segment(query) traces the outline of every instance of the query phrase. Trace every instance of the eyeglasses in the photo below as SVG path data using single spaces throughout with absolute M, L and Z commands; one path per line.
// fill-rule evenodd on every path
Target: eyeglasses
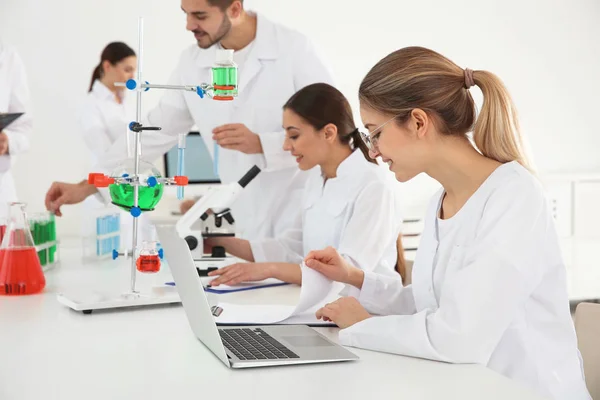
M 397 115 L 380 125 L 372 131 L 367 134 L 361 131 L 360 135 L 363 141 L 371 152 L 377 152 L 379 138 L 384 127 L 390 122 L 396 119 L 396 118 L 401 115 Z

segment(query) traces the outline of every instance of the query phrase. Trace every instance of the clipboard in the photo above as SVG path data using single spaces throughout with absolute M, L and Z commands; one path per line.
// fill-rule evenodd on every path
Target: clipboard
M 245 286 L 227 287 L 223 289 L 219 289 L 219 287 L 203 286 L 205 292 L 217 294 L 222 294 L 239 292 L 252 290 L 266 288 L 277 287 L 287 285 L 290 283 L 282 282 L 278 283 L 252 284 Z M 175 286 L 175 282 L 165 282 L 165 285 L 170 286 Z
M 219 289 L 218 287 L 205 286 L 205 291 L 210 293 L 221 294 L 238 292 L 258 289 L 274 287 L 289 285 L 289 283 L 284 282 L 280 283 L 276 283 L 257 285 L 253 285 L 245 287 L 235 287 L 223 289 Z
M 0 113 L 0 131 L 1 131 L 8 127 L 8 126 L 22 115 L 25 113 Z

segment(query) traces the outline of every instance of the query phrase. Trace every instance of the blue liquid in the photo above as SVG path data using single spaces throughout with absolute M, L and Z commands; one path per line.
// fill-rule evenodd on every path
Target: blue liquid
M 215 176 L 219 176 L 218 170 L 219 160 L 219 146 L 215 141 L 214 143 L 214 150 L 213 165 L 213 169 Z

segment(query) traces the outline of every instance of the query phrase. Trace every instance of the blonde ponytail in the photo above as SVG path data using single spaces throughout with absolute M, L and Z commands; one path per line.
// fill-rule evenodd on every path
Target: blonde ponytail
M 510 95 L 501 80 L 495 75 L 486 71 L 473 71 L 473 78 L 475 83 L 481 90 L 483 94 L 483 104 L 479 115 L 476 120 L 473 135 L 474 142 L 479 151 L 485 156 L 502 163 L 516 161 L 531 171 L 532 167 L 526 155 L 518 121 L 517 113 Z

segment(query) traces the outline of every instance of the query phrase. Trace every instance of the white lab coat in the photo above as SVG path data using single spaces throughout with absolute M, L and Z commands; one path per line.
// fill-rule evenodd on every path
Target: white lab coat
M 237 181 L 256 163 L 263 171 L 245 189 L 231 207 L 238 236 L 246 238 L 272 237 L 281 233 L 293 223 L 293 214 L 281 210 L 298 209 L 301 198 L 293 193 L 301 193 L 302 185 L 296 187 L 296 192 L 290 186 L 297 171 L 294 158 L 282 149 L 285 134 L 282 128 L 282 106 L 297 91 L 307 85 L 318 82 L 332 83 L 331 75 L 319 58 L 307 38 L 299 33 L 269 21 L 263 15 L 258 15 L 256 37 L 244 63 L 239 70 L 239 96 L 232 102 L 223 102 L 199 98 L 194 92 L 168 91 L 162 96 L 158 106 L 149 113 L 148 121 L 151 125 L 162 127 L 162 134 L 143 134 L 143 158 L 152 161 L 177 143 L 177 134 L 186 133 L 196 124 L 211 154 L 213 150 L 212 129 L 226 123 L 241 123 L 260 136 L 264 154 L 248 154 L 220 148 L 219 173 L 222 183 Z M 183 52 L 169 83 L 177 85 L 196 85 L 211 80 L 211 67 L 215 62 L 216 46 L 203 50 L 194 45 Z M 100 168 L 109 169 L 124 157 L 120 147 L 100 163 Z
M 397 187 L 398 183 L 387 169 L 367 161 L 361 151 L 357 149 L 339 165 L 335 178 L 329 179 L 325 182 L 319 167 L 312 168 L 304 190 L 301 215 L 296 219 L 295 226 L 276 238 L 250 241 L 255 262 L 281 262 L 300 263 L 311 250 L 319 250 L 331 246 L 335 248 L 354 265 L 368 271 L 374 271 L 400 279 L 400 275 L 395 270 L 397 258 L 397 240 L 402 228 L 401 204 Z M 378 229 L 365 229 L 370 226 Z
M 135 114 L 127 106 L 125 101 L 117 102 L 114 93 L 97 79 L 81 105 L 78 115 L 78 122 L 79 130 L 90 153 L 92 163 L 96 164 L 104 158 L 106 154 L 117 141 L 128 134 L 128 123 L 134 120 Z M 105 213 L 105 205 L 103 199 L 96 196 L 91 196 L 84 201 L 87 212 L 82 225 L 83 235 L 87 236 L 95 233 L 95 218 L 99 215 Z M 121 210 L 121 248 L 130 248 L 133 223 L 133 217 L 127 212 Z M 142 214 L 138 219 L 139 226 L 138 235 L 138 244 L 145 240 L 155 240 L 153 229 L 146 214 Z M 118 142 L 123 144 L 125 147 L 125 142 Z
M 18 155 L 28 151 L 30 146 L 30 136 L 33 128 L 31 104 L 25 69 L 21 59 L 14 48 L 0 42 L 0 113 L 24 112 L 25 113 L 4 130 L 8 138 L 9 144 L 9 154 L 0 156 L 0 219 L 8 216 L 8 208 L 7 203 L 17 201 L 17 196 L 14 179 L 11 170 L 14 166 Z
M 340 342 L 345 345 L 453 363 L 477 363 L 523 383 L 554 399 L 574 400 L 590 398 L 586 388 L 574 329 L 570 314 L 564 266 L 552 217 L 541 186 L 529 172 L 515 161 L 499 167 L 451 220 L 457 228 L 450 243 L 438 242 L 436 225 L 442 193 L 435 196 L 427 212 L 425 226 L 413 269 L 413 284 L 404 288 L 397 282 L 367 271 L 358 299 L 371 313 L 383 315 L 367 319 L 340 332 Z M 435 264 L 437 249 L 443 247 L 449 250 L 448 263 Z

